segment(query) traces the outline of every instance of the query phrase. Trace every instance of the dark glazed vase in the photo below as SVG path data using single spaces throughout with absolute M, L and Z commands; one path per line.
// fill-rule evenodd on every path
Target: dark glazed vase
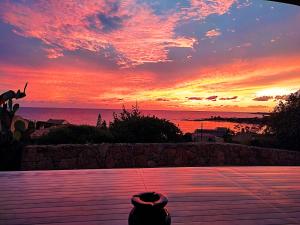
M 131 200 L 134 207 L 130 213 L 128 221 L 130 225 L 170 225 L 171 223 L 171 218 L 169 213 L 165 207 L 168 203 L 168 199 L 163 195 L 158 193 L 152 192 L 145 192 L 147 193 L 143 193 L 136 195 L 134 195 Z

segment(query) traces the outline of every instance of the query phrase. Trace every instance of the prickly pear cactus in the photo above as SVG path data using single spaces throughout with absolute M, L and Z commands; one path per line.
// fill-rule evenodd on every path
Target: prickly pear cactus
M 23 140 L 25 140 L 26 124 L 22 121 L 17 121 L 13 126 L 16 129 L 12 132 L 12 123 L 16 113 L 19 108 L 19 104 L 14 104 L 13 99 L 20 99 L 26 97 L 26 92 L 27 82 L 23 91 L 18 90 L 17 92 L 10 90 L 0 94 L 0 170 L 19 170 L 21 166 L 21 161 L 22 149 L 24 144 Z
M 17 120 L 14 125 L 15 130 L 22 132 L 25 132 L 26 128 L 26 127 L 25 123 L 21 120 Z
M 24 122 L 20 120 L 19 120 L 15 122 L 14 126 L 15 130 L 13 134 L 13 136 L 14 140 L 19 141 L 21 140 L 26 130 L 26 126 Z
M 12 139 L 16 140 L 20 140 L 22 137 L 22 133 L 24 133 L 26 127 L 24 123 L 17 123 L 15 129 L 16 129 L 15 133 L 11 133 L 11 127 L 13 119 L 16 113 L 19 108 L 19 104 L 13 104 L 13 99 L 17 99 L 24 98 L 26 95 L 27 82 L 25 86 L 23 92 L 19 90 L 17 92 L 10 90 L 1 94 L 0 95 L 0 145 L 10 143 Z
M 13 139 L 16 141 L 21 141 L 22 137 L 22 133 L 21 132 L 16 130 L 17 131 L 14 131 L 13 135 Z

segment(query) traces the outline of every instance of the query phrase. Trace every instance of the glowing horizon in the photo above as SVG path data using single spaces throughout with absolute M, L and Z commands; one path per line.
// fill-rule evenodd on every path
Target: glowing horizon
M 120 108 L 124 105 L 129 107 L 137 102 L 142 109 L 191 110 L 255 112 L 260 111 L 269 111 L 287 95 L 300 89 L 300 7 L 261 0 L 169 0 L 161 1 L 139 0 L 109 0 L 103 1 L 91 0 L 87 1 L 81 0 L 57 1 L 5 0 L 0 2 L 0 93 L 9 89 L 20 89 L 28 81 L 28 95 L 22 102 L 22 106 L 37 107 L 94 108 Z

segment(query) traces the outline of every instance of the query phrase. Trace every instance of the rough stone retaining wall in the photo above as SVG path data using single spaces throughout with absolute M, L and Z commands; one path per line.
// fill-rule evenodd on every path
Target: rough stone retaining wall
M 296 152 L 283 150 L 262 148 L 231 144 L 199 143 L 177 143 L 175 144 L 109 144 L 87 145 L 53 145 L 27 146 L 23 151 L 21 169 L 26 170 L 70 169 L 112 168 L 155 167 L 194 166 L 213 166 L 236 165 L 300 165 L 300 152 Z

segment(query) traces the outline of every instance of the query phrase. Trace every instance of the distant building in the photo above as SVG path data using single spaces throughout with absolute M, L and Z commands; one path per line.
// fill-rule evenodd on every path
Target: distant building
M 192 140 L 195 142 L 224 142 L 224 136 L 227 134 L 228 130 L 227 128 L 223 127 L 219 127 L 215 129 L 197 129 L 192 135 Z
M 38 138 L 42 136 L 46 135 L 52 130 L 50 129 L 60 128 L 70 124 L 68 121 L 61 119 L 50 119 L 46 121 L 37 121 L 36 124 L 36 130 L 31 134 L 31 138 L 33 139 Z
M 216 136 L 212 135 L 213 134 L 203 133 L 193 133 L 192 136 L 192 141 L 195 142 L 216 142 Z
M 224 127 L 218 127 L 215 129 L 198 129 L 194 132 L 197 133 L 204 133 L 213 135 L 219 137 L 223 138 L 225 134 L 226 135 L 228 131 L 228 129 Z
M 65 125 L 69 124 L 69 122 L 65 120 L 61 119 L 49 119 L 49 120 L 45 122 L 55 125 Z
M 36 121 L 36 130 L 44 129 L 53 127 L 62 126 L 70 124 L 68 121 L 61 119 L 50 119 L 46 121 Z

